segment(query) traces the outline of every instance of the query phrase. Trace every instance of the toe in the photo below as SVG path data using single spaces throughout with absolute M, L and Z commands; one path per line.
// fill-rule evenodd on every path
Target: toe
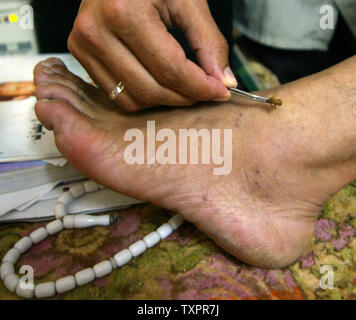
M 57 66 L 62 68 L 66 68 L 64 63 L 59 59 L 55 58 L 49 58 L 49 59 L 42 61 L 37 64 L 34 69 L 34 72 L 35 84 L 37 80 L 40 81 L 39 77 L 44 73 L 46 74 L 52 67 Z
M 46 67 L 40 63 L 36 65 L 34 69 L 34 83 L 35 85 L 39 85 L 45 83 L 46 83 L 49 81 L 49 77 L 51 73 L 49 68 L 47 67 Z
M 34 81 L 36 85 L 51 82 L 57 82 L 65 85 L 71 88 L 75 91 L 78 89 L 85 90 L 89 90 L 93 87 L 84 81 L 82 79 L 70 72 L 61 60 L 55 58 L 51 58 L 37 64 L 34 70 Z
M 54 130 L 56 134 L 61 134 L 66 131 L 66 124 L 72 124 L 76 121 L 83 121 L 87 117 L 74 108 L 71 104 L 64 100 L 58 99 L 39 99 L 38 100 L 35 106 L 35 110 L 37 117 L 42 124 L 49 130 Z
M 47 67 L 52 67 L 56 65 L 58 66 L 62 66 L 66 67 L 65 66 L 64 62 L 60 59 L 53 57 L 51 57 L 45 60 L 40 63 L 41 64 Z
M 69 81 L 71 86 L 75 85 L 83 89 L 89 88 L 93 87 L 93 86 L 83 80 L 79 77 L 68 70 L 68 69 L 62 60 L 55 58 L 50 58 L 48 59 L 43 61 L 38 64 L 35 68 L 35 77 L 37 69 L 38 71 L 45 70 L 44 72 L 53 75 L 58 74 L 63 76 L 62 80 L 63 78 L 67 79 L 67 81 Z
M 37 87 L 36 90 L 36 97 L 39 99 L 60 99 L 68 102 L 82 112 L 96 119 L 107 118 L 106 113 L 112 113 L 113 110 L 112 103 L 101 90 L 84 81 L 69 71 L 61 60 L 54 58 L 50 58 L 36 65 L 34 72 L 34 81 Z
M 60 60 L 55 58 L 51 58 L 46 60 L 41 63 L 43 67 L 50 69 L 52 74 L 57 74 L 61 75 L 65 78 L 73 84 L 71 85 L 75 85 L 81 88 L 91 87 L 91 85 L 81 79 L 81 78 L 69 71 L 65 64 Z
M 104 141 L 102 137 L 106 135 L 106 128 L 101 125 L 101 123 L 83 114 L 66 101 L 57 99 L 51 100 L 45 99 L 41 99 L 36 102 L 35 110 L 37 117 L 46 128 L 54 131 L 55 140 L 58 150 L 76 167 L 90 177 L 88 168 L 95 167 L 95 162 L 102 153 L 102 141 Z
M 95 114 L 96 114 L 91 106 L 85 93 L 80 90 L 75 91 L 72 89 L 60 83 L 54 82 L 49 82 L 37 86 L 35 90 L 35 95 L 38 100 L 45 99 L 58 99 L 63 100 L 67 102 L 78 110 L 87 115 L 95 119 Z
M 55 115 L 54 113 L 59 110 L 54 106 L 59 105 L 64 106 L 64 108 L 69 108 L 70 106 L 67 101 L 61 100 L 51 100 L 44 98 L 42 99 L 38 99 L 35 105 L 35 112 L 38 119 L 48 130 L 53 130 L 54 120 Z
M 88 150 L 83 150 L 89 146 L 90 146 L 89 142 L 92 138 L 92 135 L 96 133 L 98 125 L 96 121 L 88 117 L 76 109 L 66 101 L 57 99 L 53 100 L 42 99 L 37 101 L 35 108 L 36 115 L 41 123 L 48 129 L 54 131 L 55 137 L 55 141 L 59 151 L 69 160 L 80 164 L 83 160 L 83 155 L 88 154 Z
M 39 67 L 35 74 L 35 83 L 37 86 L 42 85 L 50 84 L 52 83 L 56 84 L 60 84 L 71 89 L 75 92 L 80 96 L 89 99 L 87 95 L 86 90 L 83 90 L 83 86 L 80 86 L 64 75 L 60 73 L 57 73 L 53 68 L 43 67 Z M 90 86 L 89 83 L 88 86 Z

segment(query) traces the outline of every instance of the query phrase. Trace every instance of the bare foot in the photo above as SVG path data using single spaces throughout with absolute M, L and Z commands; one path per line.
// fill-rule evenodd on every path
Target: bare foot
M 262 105 L 235 98 L 226 104 L 203 104 L 189 108 L 149 111 L 137 114 L 122 113 L 100 90 L 84 82 L 69 72 L 61 61 L 52 58 L 36 66 L 34 73 L 37 99 L 36 112 L 39 119 L 47 128 L 54 130 L 57 147 L 69 161 L 87 176 L 112 189 L 136 198 L 148 201 L 179 213 L 187 220 L 193 223 L 226 250 L 241 260 L 257 266 L 274 268 L 284 266 L 296 260 L 307 248 L 312 237 L 316 220 L 323 203 L 334 193 L 354 178 L 355 164 L 348 157 L 340 158 L 329 152 L 333 148 L 327 144 L 327 134 L 317 114 L 313 115 L 310 106 L 305 107 L 295 94 L 308 85 L 305 80 L 279 88 L 278 95 L 285 103 L 276 112 Z M 146 133 L 147 120 L 155 120 L 157 131 L 162 128 L 172 128 L 176 133 L 180 129 L 193 128 L 198 130 L 203 128 L 233 129 L 233 161 L 231 174 L 224 176 L 213 175 L 214 165 L 128 165 L 124 158 L 124 151 L 129 143 L 123 140 L 126 129 L 137 128 Z M 275 92 L 265 91 L 263 95 L 270 96 Z

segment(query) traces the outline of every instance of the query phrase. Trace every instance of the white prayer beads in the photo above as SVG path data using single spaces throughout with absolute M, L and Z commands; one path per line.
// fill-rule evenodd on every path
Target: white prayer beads
M 106 226 L 110 225 L 110 216 L 106 215 L 102 216 L 96 216 L 98 217 L 87 215 L 69 215 L 64 217 L 63 221 L 64 227 L 68 229 L 75 228 L 85 228 L 93 226 L 100 226 L 98 225 Z
M 4 279 L 5 288 L 6 287 L 11 293 L 15 292 L 17 287 L 19 283 L 19 279 L 17 275 L 13 273 L 9 275 Z
M 160 236 L 160 237 L 162 240 L 169 236 L 173 231 L 173 230 L 172 226 L 168 223 L 165 223 L 157 229 L 157 231 Z
M 68 205 L 73 199 L 73 196 L 71 192 L 65 192 L 59 197 L 57 202 L 60 202 L 64 204 L 64 206 Z
M 85 191 L 84 187 L 82 183 L 78 183 L 80 184 L 77 184 L 71 188 L 70 187 L 70 192 L 74 198 L 77 198 L 81 196 L 85 193 Z
M 179 215 L 177 215 L 173 216 L 168 222 L 172 227 L 174 231 L 175 230 L 178 229 L 184 222 L 184 221 L 183 217 Z
M 35 287 L 35 294 L 36 298 L 47 298 L 55 295 L 56 292 L 55 287 L 55 282 L 51 281 L 49 282 L 41 283 Z
M 61 202 L 57 202 L 57 204 L 55 206 L 54 210 L 54 214 L 57 219 L 59 219 L 63 217 L 67 214 L 66 211 L 66 209 L 65 204 Z
M 91 268 L 87 268 L 77 272 L 75 275 L 76 284 L 79 286 L 82 286 L 87 284 L 91 282 L 95 279 L 95 274 L 93 269 Z
M 57 280 L 55 285 L 57 293 L 64 293 L 74 289 L 76 286 L 76 282 L 74 276 L 70 276 L 72 275 L 64 277 L 63 277 Z
M 1 280 L 3 280 L 10 274 L 14 274 L 14 266 L 13 264 L 9 262 L 6 262 L 2 264 L 0 270 Z
M 128 247 L 133 257 L 136 257 L 143 253 L 146 249 L 147 248 L 146 244 L 143 240 L 139 240 L 137 241 Z
M 14 245 L 14 248 L 18 249 L 20 252 L 22 254 L 28 250 L 32 245 L 32 240 L 28 237 L 27 236 L 22 238 Z
M 147 248 L 150 248 L 157 244 L 161 239 L 159 233 L 155 231 L 152 232 L 144 237 L 143 240 L 145 241 Z
M 46 229 L 49 235 L 52 235 L 59 232 L 63 230 L 63 224 L 61 220 L 59 219 L 57 219 L 51 222 L 46 225 Z
M 4 257 L 3 259 L 3 263 L 7 262 L 13 264 L 15 264 L 18 259 L 19 259 L 20 255 L 20 251 L 18 249 L 14 248 L 11 248 Z
M 16 294 L 21 297 L 23 298 L 32 299 L 34 297 L 34 293 L 35 289 L 33 288 L 23 288 L 20 282 L 19 282 L 16 287 Z
M 98 278 L 100 278 L 106 275 L 111 273 L 113 268 L 111 262 L 107 260 L 105 260 L 95 265 L 93 268 L 95 275 Z
M 117 267 L 120 267 L 128 263 L 132 258 L 132 254 L 130 250 L 126 249 L 119 251 L 114 257 L 115 262 L 116 262 Z
M 81 196 L 86 193 L 95 192 L 103 187 L 92 181 L 86 181 L 83 183 L 79 183 L 70 188 L 70 190 L 62 193 L 58 199 L 54 209 L 55 220 L 40 228 L 34 231 L 28 236 L 21 238 L 7 253 L 3 258 L 0 270 L 0 275 L 6 287 L 10 292 L 14 292 L 21 297 L 30 299 L 34 297 L 39 298 L 46 298 L 54 296 L 57 293 L 64 293 L 74 289 L 77 286 L 82 286 L 109 274 L 115 269 L 123 266 L 130 262 L 132 258 L 139 256 L 148 248 L 152 247 L 167 237 L 184 223 L 184 219 L 178 215 L 173 216 L 168 222 L 160 226 L 157 230 L 150 233 L 141 240 L 139 240 L 130 245 L 128 249 L 121 250 L 112 257 L 97 264 L 92 268 L 87 268 L 77 272 L 74 276 L 70 275 L 56 280 L 39 284 L 30 288 L 21 286 L 19 278 L 14 272 L 14 265 L 22 254 L 28 250 L 33 244 L 37 244 L 45 239 L 50 235 L 56 234 L 64 229 L 81 228 L 85 228 L 98 225 L 107 226 L 116 222 L 119 216 L 110 215 L 96 216 L 84 215 L 67 215 L 66 205 L 67 207 L 72 200 Z
M 42 241 L 46 238 L 48 237 L 48 233 L 46 229 L 43 227 L 32 232 L 29 236 L 33 243 L 38 243 Z

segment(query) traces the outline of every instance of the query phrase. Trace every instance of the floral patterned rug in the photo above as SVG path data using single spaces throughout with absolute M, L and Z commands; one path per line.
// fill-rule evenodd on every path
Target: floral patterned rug
M 133 260 L 127 265 L 100 279 L 66 294 L 58 295 L 54 299 L 234 299 L 356 299 L 356 183 L 345 188 L 327 202 L 320 216 L 310 251 L 289 267 L 278 270 L 266 270 L 246 265 L 222 250 L 191 224 L 186 223 L 169 237 Z M 21 265 L 31 265 L 35 270 L 35 283 L 52 280 L 67 275 L 106 259 L 164 223 L 171 214 L 165 210 L 149 204 L 122 210 L 122 219 L 115 226 L 76 230 L 65 230 L 35 246 L 22 256 L 16 265 L 17 273 Z M 0 258 L 18 240 L 45 223 L 19 223 L 0 226 Z M 323 265 L 331 265 L 334 271 L 334 289 L 321 289 L 320 280 L 322 276 L 320 270 Z M 0 299 L 17 299 L 16 295 L 9 293 L 0 281 Z

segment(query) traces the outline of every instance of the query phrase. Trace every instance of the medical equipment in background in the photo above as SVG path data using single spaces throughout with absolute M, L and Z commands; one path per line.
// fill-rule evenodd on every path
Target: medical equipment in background
M 15 0 L 0 0 L 0 55 L 32 55 L 38 53 L 38 44 L 36 36 L 33 11 L 30 0 L 23 0 L 19 1 Z

